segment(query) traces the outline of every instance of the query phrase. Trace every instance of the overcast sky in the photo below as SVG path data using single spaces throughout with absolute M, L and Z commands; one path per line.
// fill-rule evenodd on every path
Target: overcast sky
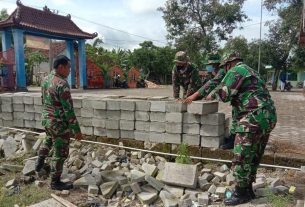
M 166 36 L 167 32 L 161 12 L 157 11 L 157 8 L 163 6 L 166 0 L 86 0 L 88 1 L 80 0 L 22 0 L 22 4 L 41 9 L 46 5 L 52 10 L 58 10 L 61 15 L 71 14 L 73 21 L 83 30 L 90 33 L 97 32 L 104 41 L 107 48 L 112 48 L 133 49 L 139 46 L 137 45 L 145 40 L 153 40 L 155 45 L 164 46 L 166 43 Z M 244 29 L 234 31 L 232 37 L 240 35 L 245 37 L 249 40 L 259 38 L 260 22 L 260 0 L 246 0 L 243 10 L 251 20 L 243 23 Z M 0 9 L 7 8 L 9 15 L 16 7 L 16 1 L 10 0 L 0 0 Z M 263 22 L 277 18 L 264 9 L 263 14 Z M 269 29 L 263 25 L 263 34 L 267 33 Z

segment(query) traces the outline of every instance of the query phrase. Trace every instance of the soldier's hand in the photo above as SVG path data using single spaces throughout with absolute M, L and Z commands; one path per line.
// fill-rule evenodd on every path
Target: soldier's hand
M 188 97 L 181 102 L 186 103 L 188 103 L 189 104 L 193 102 L 195 100 L 200 96 L 200 93 L 199 92 L 195 92 L 195 93 Z
M 175 101 L 179 102 L 183 99 L 180 98 L 176 98 Z
M 81 132 L 75 134 L 75 139 L 78 141 L 82 140 L 82 136 Z
M 213 100 L 212 95 L 213 94 L 209 94 L 206 98 L 207 101 L 209 101 Z

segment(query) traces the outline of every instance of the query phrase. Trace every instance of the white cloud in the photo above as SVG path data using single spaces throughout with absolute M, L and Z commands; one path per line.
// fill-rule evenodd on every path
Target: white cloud
M 139 13 L 155 12 L 157 9 L 158 8 L 164 5 L 165 1 L 166 0 L 124 0 L 124 2 L 132 12 L 140 14 Z

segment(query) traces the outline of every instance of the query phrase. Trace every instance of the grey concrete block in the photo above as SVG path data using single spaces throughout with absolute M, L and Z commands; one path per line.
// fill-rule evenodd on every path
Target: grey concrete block
M 82 108 L 91 109 L 93 108 L 92 103 L 92 101 L 93 103 L 92 98 L 88 97 L 87 98 L 83 98 L 82 101 Z
M 2 120 L 2 125 L 6 127 L 14 127 L 14 125 L 13 120 Z
M 35 105 L 25 104 L 25 112 L 36 112 L 34 106 Z
M 151 106 L 150 111 L 155 112 L 166 112 L 166 101 L 151 101 Z
M 135 131 L 133 130 L 121 130 L 120 134 L 121 138 L 131 139 L 135 139 Z
M 135 111 L 135 105 L 136 107 L 135 101 L 131 100 L 122 100 L 120 105 L 121 109 L 121 110 L 128 111 Z
M 135 114 L 135 119 L 138 121 L 149 121 L 150 119 L 150 114 L 149 112 L 141 111 L 136 111 Z
M 224 125 L 225 123 L 225 114 L 223 113 L 212 113 L 214 114 L 210 114 L 202 115 L 201 118 L 201 124 L 208 125 Z
M 77 108 L 74 108 L 74 110 L 75 116 L 80 117 L 81 117 L 81 109 Z
M 74 97 L 72 98 L 73 102 L 73 107 L 76 108 L 82 108 L 82 103 L 83 97 Z
M 37 121 L 41 121 L 42 118 L 42 114 L 40 113 L 35 113 L 35 120 Z
M 200 143 L 201 139 L 200 135 L 184 134 L 182 136 L 182 141 L 183 143 L 187 143 L 188 145 L 199 146 L 200 146 Z
M 164 133 L 154 132 L 149 132 L 149 141 L 151 142 L 160 143 L 164 143 L 165 141 L 165 135 Z
M 22 119 L 15 119 L 13 120 L 13 124 L 15 127 L 19 127 L 23 128 L 24 126 L 24 120 Z
M 150 101 L 146 101 L 138 100 L 134 103 L 136 103 L 136 111 L 150 111 L 151 104 Z
M 188 134 L 192 134 L 199 135 L 200 127 L 200 125 L 198 124 L 185 124 L 187 123 L 183 124 L 183 133 Z
M 165 117 L 166 113 L 160 112 L 151 112 L 150 115 L 150 121 L 155 122 L 165 122 Z
M 134 131 L 135 139 L 141 141 L 149 141 L 149 133 L 145 131 Z
M 173 112 L 175 113 L 166 113 L 166 122 L 182 123 L 183 119 L 183 114 L 181 113 L 177 113 Z
M 186 112 L 187 110 L 187 104 L 185 103 L 178 102 L 174 101 L 170 101 L 166 103 L 166 112 Z
M 165 133 L 165 139 L 164 137 L 165 142 L 164 140 L 165 143 L 176 144 L 180 144 L 182 140 L 182 135 L 178 133 Z
M 12 121 L 13 119 L 13 113 L 9 112 L 2 112 L 1 115 L 3 120 L 8 121 Z
M 125 120 L 120 120 L 120 129 L 123 130 L 134 130 L 135 128 L 135 121 Z
M 42 100 L 41 95 L 36 95 L 32 98 L 34 98 L 34 105 L 43 105 L 42 102 Z
M 27 93 L 24 92 L 20 92 L 22 93 L 15 93 L 13 97 L 12 96 L 13 102 L 13 104 L 23 104 L 24 103 L 23 100 L 23 96 Z
M 166 127 L 165 123 L 161 122 L 150 122 L 150 131 L 163 133 L 164 131 L 165 133 L 165 125 Z
M 107 102 L 105 100 L 97 99 L 92 99 L 91 102 L 92 108 L 100 110 L 106 110 L 107 108 Z
M 11 104 L 1 104 L 1 108 L 2 112 L 13 112 L 13 105 Z
M 36 128 L 36 121 L 34 120 L 24 120 L 24 126 L 27 128 Z
M 92 126 L 102 128 L 106 128 L 106 119 L 98 118 L 93 118 L 92 121 Z
M 122 111 L 116 110 L 107 110 L 106 113 L 107 119 L 114 120 L 120 120 L 121 112 Z
M 166 128 L 165 129 L 167 133 L 173 133 L 178 134 L 182 133 L 183 129 L 182 131 L 182 123 L 173 123 L 167 122 L 165 125 Z
M 111 129 L 107 129 L 106 131 L 107 135 L 107 137 L 112 138 L 114 138 L 119 139 L 120 137 L 120 130 Z
M 121 101 L 119 100 L 108 100 L 107 98 L 107 110 L 120 110 L 120 105 Z
M 16 119 L 20 119 L 18 120 L 22 119 L 23 121 L 24 116 L 24 112 L 13 112 L 13 118 Z
M 34 105 L 35 113 L 41 113 L 43 110 L 43 106 L 39 105 Z
M 106 129 L 101 127 L 94 127 L 94 135 L 97 136 L 102 136 L 106 137 L 107 135 Z
M 111 129 L 116 130 L 120 129 L 120 121 L 118 120 L 106 120 L 106 129 Z
M 106 110 L 98 109 L 94 109 L 93 113 L 94 113 L 93 117 L 95 118 L 99 118 L 106 119 L 107 117 Z
M 200 131 L 200 135 L 205 136 L 217 136 L 224 135 L 225 128 L 223 123 L 222 125 L 202 125 Z
M 36 121 L 36 129 L 45 129 L 42 125 L 41 121 Z
M 201 115 L 188 113 L 183 113 L 183 123 L 191 123 L 189 124 L 194 123 L 200 123 L 201 121 Z
M 16 112 L 24 112 L 25 111 L 25 107 L 24 104 L 13 104 L 13 111 Z
M 220 148 L 218 147 L 224 143 L 224 136 L 213 137 L 205 136 L 201 136 L 201 145 L 202 147 L 215 148 Z
M 24 119 L 27 120 L 35 120 L 35 113 L 29 112 L 24 112 Z
M 4 104 L 12 104 L 13 102 L 13 98 L 12 100 L 13 94 L 11 93 L 3 93 L 5 94 L 0 94 L 1 103 Z
M 82 117 L 79 121 L 81 126 L 84 126 L 88 127 L 92 126 L 92 118 L 86 118 Z
M 190 104 L 188 104 L 187 108 L 187 112 L 189 113 L 202 115 L 206 114 L 215 113 L 218 111 L 218 102 L 214 101 L 208 102 L 199 101 L 195 101 Z
M 33 95 L 29 94 L 27 94 L 23 96 L 23 103 L 26 104 L 30 105 L 34 105 L 34 100 Z
M 93 127 L 88 127 L 82 126 L 80 127 L 81 129 L 81 133 L 87 135 L 93 135 Z
M 91 108 L 81 108 L 81 116 L 87 118 L 92 118 L 93 116 L 93 109 Z
M 141 131 L 150 131 L 150 122 L 138 121 L 136 121 L 135 124 L 135 129 Z
M 135 120 L 135 112 L 133 111 L 123 111 L 122 109 L 121 114 L 121 120 Z

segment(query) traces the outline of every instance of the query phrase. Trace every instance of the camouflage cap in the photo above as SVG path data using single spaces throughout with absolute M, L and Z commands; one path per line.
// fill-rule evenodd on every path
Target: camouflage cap
M 222 66 L 226 64 L 235 60 L 242 60 L 241 55 L 240 57 L 240 52 L 236 51 L 230 51 L 232 52 L 225 53 L 222 58 L 221 65 Z
M 212 53 L 208 53 L 207 56 L 205 63 L 206 65 L 210 64 L 219 63 L 221 62 L 221 58 L 219 54 L 217 53 L 219 52 L 216 52 Z
M 176 53 L 174 61 L 176 63 L 185 63 L 189 62 L 189 58 L 186 53 L 187 52 L 181 51 L 180 51 Z

